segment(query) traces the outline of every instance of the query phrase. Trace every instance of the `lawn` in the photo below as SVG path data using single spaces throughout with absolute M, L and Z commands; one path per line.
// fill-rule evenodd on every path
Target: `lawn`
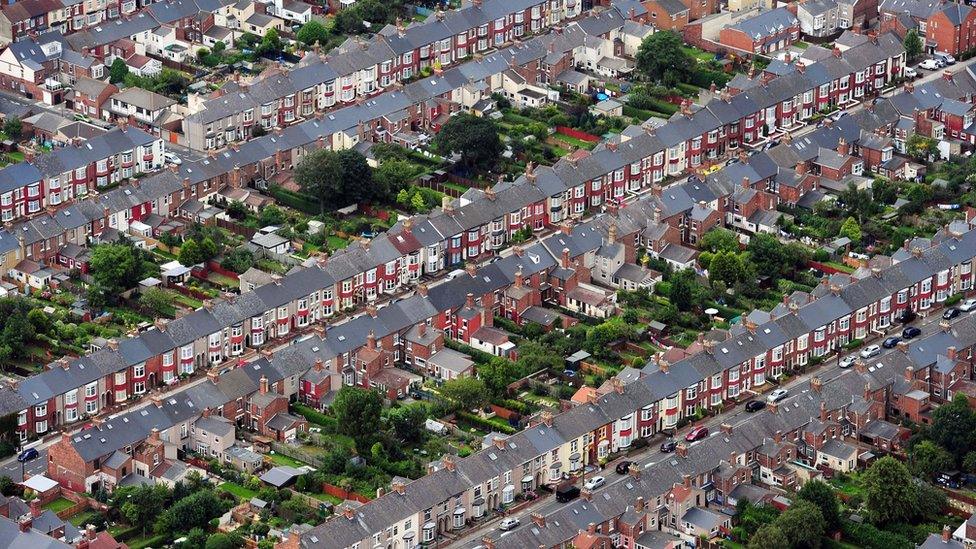
M 586 141 L 570 136 L 558 133 L 556 133 L 551 135 L 551 137 L 566 144 L 575 146 L 581 148 L 588 149 L 592 149 L 596 144 L 591 142 Z
M 208 275 L 207 280 L 217 285 L 224 287 L 238 287 L 240 282 L 232 278 L 215 272 L 210 272 Z
M 327 243 L 330 250 L 336 250 L 343 249 L 349 245 L 349 241 L 334 235 L 327 236 Z
M 194 298 L 174 291 L 170 293 L 170 294 L 175 302 L 192 309 L 199 309 L 203 305 L 202 301 Z
M 340 499 L 340 498 L 323 493 L 315 493 L 313 494 L 308 494 L 312 497 L 321 501 L 329 502 L 335 505 L 341 504 L 343 500 Z
M 707 62 L 715 59 L 715 55 L 691 46 L 686 46 L 681 49 L 693 57 L 702 62 Z
M 852 476 L 839 476 L 832 479 L 828 482 L 832 485 L 841 493 L 848 496 L 863 496 L 863 489 L 860 485 L 856 476 L 850 475 Z
M 69 520 L 70 523 L 79 528 L 81 528 L 95 519 L 100 515 L 97 511 L 91 510 L 87 510 L 73 516 Z
M 50 510 L 56 513 L 60 512 L 74 505 L 74 502 L 63 497 L 60 497 L 56 499 L 43 506 L 44 509 Z
M 298 468 L 308 465 L 300 461 L 289 456 L 286 456 L 279 453 L 275 453 L 271 454 L 265 454 L 277 465 L 289 466 Z
M 247 501 L 256 496 L 257 492 L 244 487 L 238 484 L 230 482 L 225 482 L 219 485 L 219 488 L 235 496 L 241 501 Z

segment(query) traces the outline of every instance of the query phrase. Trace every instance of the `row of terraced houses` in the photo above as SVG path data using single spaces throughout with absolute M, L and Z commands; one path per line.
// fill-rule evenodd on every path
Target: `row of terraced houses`
M 29 406 L 23 415 L 23 435 L 40 434 L 65 421 L 63 400 L 65 392 L 85 386 L 98 395 L 99 407 L 109 406 L 154 385 L 244 352 L 245 347 L 256 347 L 356 305 L 373 301 L 380 295 L 398 293 L 427 273 L 435 273 L 467 261 L 486 258 L 500 248 L 519 228 L 556 226 L 594 210 L 632 184 L 652 183 L 656 159 L 669 153 L 672 138 L 637 128 L 620 142 L 612 142 L 583 159 L 562 162 L 551 168 L 535 168 L 517 181 L 483 193 L 472 193 L 435 213 L 403 222 L 371 242 L 356 246 L 325 261 L 323 265 L 302 271 L 261 290 L 269 295 L 248 306 L 225 304 L 238 312 L 227 320 L 218 320 L 209 310 L 202 310 L 170 324 L 180 327 L 202 317 L 207 325 L 177 338 L 166 352 L 155 346 L 150 356 L 160 362 L 160 370 L 149 379 L 150 368 L 136 368 L 142 361 L 121 360 L 111 374 L 90 370 L 77 382 L 47 382 L 39 375 L 40 390 L 28 390 L 34 377 L 18 390 Z M 138 201 L 142 189 L 166 189 L 152 203 L 167 195 L 204 197 L 226 184 L 237 185 L 248 178 L 291 166 L 302 154 L 338 128 L 359 127 L 358 119 L 370 107 L 364 106 L 338 126 L 325 118 L 299 124 L 276 136 L 266 136 L 207 159 L 180 167 L 182 178 L 169 170 L 113 192 L 132 198 L 133 206 L 124 210 L 126 215 L 145 204 Z M 647 201 L 646 221 L 680 234 L 652 253 L 682 248 L 696 223 L 690 213 L 703 202 L 724 214 L 735 205 L 728 199 L 741 187 L 735 182 L 730 185 L 712 177 L 711 185 L 687 184 L 666 191 L 658 186 Z M 695 123 L 696 131 L 708 131 L 696 122 L 714 117 L 710 111 L 746 100 L 755 106 L 755 97 L 767 95 L 781 79 L 771 77 L 766 85 L 736 95 L 730 101 L 718 99 L 689 116 L 681 115 L 667 127 L 681 128 Z M 779 169 L 765 170 L 760 167 L 743 173 L 754 180 L 749 184 L 764 188 L 792 171 Z M 880 57 L 866 61 L 868 67 L 898 63 L 901 51 L 890 57 L 876 44 L 865 44 Z M 879 123 L 873 113 L 847 129 L 848 140 L 855 141 L 860 127 L 892 125 L 895 120 Z M 114 392 L 113 374 L 126 390 Z M 837 141 L 840 134 L 825 132 L 824 139 Z M 90 386 L 98 378 L 102 389 Z M 561 247 L 554 248 L 554 255 L 561 257 Z

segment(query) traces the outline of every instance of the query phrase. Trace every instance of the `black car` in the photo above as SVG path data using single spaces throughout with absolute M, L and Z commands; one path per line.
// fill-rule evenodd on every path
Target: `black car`
M 902 338 L 908 340 L 906 339 L 911 339 L 918 336 L 922 333 L 921 329 L 913 326 L 910 326 L 903 329 L 902 334 Z
M 17 462 L 25 463 L 33 460 L 39 457 L 38 451 L 34 448 L 28 448 L 20 453 L 17 458 Z
M 905 309 L 902 313 L 898 318 L 898 321 L 903 324 L 906 324 L 911 322 L 917 318 L 917 313 L 909 309 Z
M 624 460 L 626 461 L 622 461 L 616 465 L 615 470 L 618 474 L 626 474 L 629 472 L 631 465 L 635 462 Z
M 555 496 L 557 502 L 564 503 L 571 501 L 580 495 L 580 489 L 578 486 L 571 484 L 567 484 L 557 488 Z
M 895 347 L 901 340 L 901 338 L 896 336 L 886 338 L 882 343 L 882 346 L 889 349 Z
M 954 307 L 945 310 L 943 314 L 943 319 L 950 320 L 955 318 L 960 315 L 961 311 Z
M 669 453 L 674 452 L 677 446 L 677 441 L 673 440 L 668 440 L 661 444 L 660 449 L 661 453 Z
M 760 411 L 766 407 L 766 403 L 761 400 L 753 400 L 746 403 L 745 408 L 746 412 L 751 412 L 749 413 Z

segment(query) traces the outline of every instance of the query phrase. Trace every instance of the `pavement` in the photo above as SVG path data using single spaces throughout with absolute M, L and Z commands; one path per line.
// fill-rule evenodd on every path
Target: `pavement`
M 660 433 L 650 440 L 647 448 L 609 462 L 601 472 L 587 473 L 586 478 L 591 478 L 596 474 L 605 476 L 608 486 L 625 481 L 628 475 L 618 475 L 614 469 L 617 463 L 624 460 L 636 462 L 644 470 L 671 459 L 671 453 L 660 453 L 660 444 L 666 437 Z M 810 368 L 804 373 L 794 376 L 781 386 L 789 391 L 788 399 L 808 392 L 810 379 L 817 375 L 826 383 L 840 376 L 845 371 L 839 365 L 839 359 L 857 351 L 834 354 L 818 367 Z M 728 423 L 735 427 L 751 420 L 753 414 L 746 412 L 743 405 L 739 405 L 722 414 L 709 417 L 700 422 L 687 426 L 678 433 L 679 441 L 692 427 L 703 426 L 707 427 L 711 436 L 719 436 L 721 424 Z M 553 494 L 547 494 L 513 515 L 521 521 L 516 530 L 532 524 L 531 514 L 538 513 L 547 516 L 567 504 L 556 502 Z M 508 515 L 496 514 L 489 519 L 455 538 L 454 543 L 464 543 L 463 547 L 473 548 L 479 547 L 481 538 L 489 534 L 498 534 L 498 521 Z M 920 316 L 910 324 L 922 329 L 922 335 L 916 336 L 915 340 L 932 334 L 940 330 L 939 324 L 944 309 L 940 308 L 925 317 Z M 901 334 L 902 324 L 893 324 L 884 337 Z M 976 313 L 962 313 L 954 322 L 973 320 L 970 316 Z M 886 349 L 882 347 L 880 357 L 892 352 L 900 352 L 896 348 Z M 867 343 L 881 345 L 882 336 Z M 768 384 L 765 391 L 771 390 L 773 386 Z M 700 441 L 689 444 L 694 447 Z M 598 492 L 606 487 L 595 490 Z

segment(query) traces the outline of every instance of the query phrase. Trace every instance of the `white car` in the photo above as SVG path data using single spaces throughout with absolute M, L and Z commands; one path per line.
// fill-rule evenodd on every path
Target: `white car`
M 937 52 L 934 54 L 934 58 L 942 62 L 944 66 L 952 65 L 956 63 L 956 59 L 950 54 L 941 52 Z
M 942 65 L 937 60 L 933 59 L 926 59 L 919 64 L 918 67 L 919 68 L 927 70 L 935 70 L 940 69 Z
M 880 354 L 881 348 L 877 345 L 871 345 L 866 347 L 860 351 L 860 356 L 865 359 L 874 357 Z
M 918 73 L 917 72 L 914 68 L 910 67 L 906 67 L 903 72 L 903 76 L 906 78 L 913 79 L 918 77 Z
M 166 162 L 177 166 L 182 164 L 182 159 L 174 153 L 170 152 L 164 152 L 164 158 Z
M 853 365 L 857 358 L 856 355 L 849 355 L 839 360 L 839 367 L 843 369 L 849 368 Z
M 501 520 L 498 526 L 499 530 L 506 531 L 513 529 L 520 525 L 520 519 L 512 517 L 508 517 Z
M 970 312 L 976 310 L 976 299 L 971 298 L 964 301 L 960 303 L 957 307 L 960 310 L 964 312 Z
M 588 479 L 584 484 L 584 488 L 591 491 L 599 488 L 605 485 L 605 478 L 601 476 L 595 476 Z
M 779 388 L 772 391 L 767 397 L 767 401 L 771 403 L 775 403 L 780 401 L 784 399 L 788 396 L 788 389 Z

